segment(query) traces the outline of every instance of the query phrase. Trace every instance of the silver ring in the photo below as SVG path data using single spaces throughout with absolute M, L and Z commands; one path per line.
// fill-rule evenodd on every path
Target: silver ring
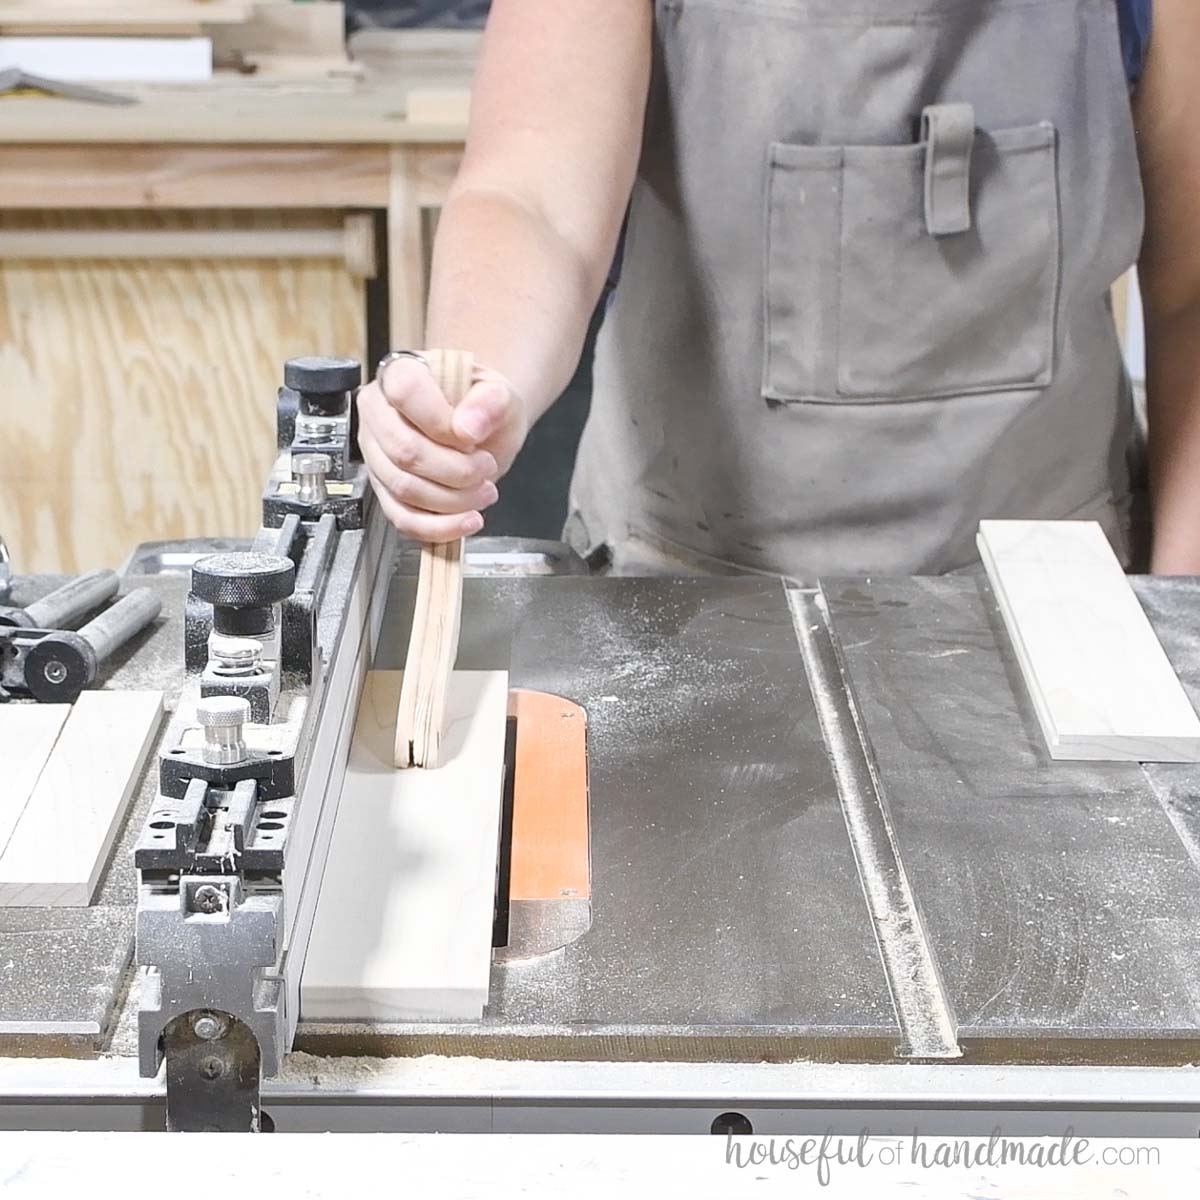
M 383 376 L 387 367 L 397 360 L 406 358 L 415 360 L 425 367 L 432 376 L 432 370 L 426 358 L 418 352 L 410 350 L 391 350 L 379 362 L 376 369 L 376 381 L 382 389 Z

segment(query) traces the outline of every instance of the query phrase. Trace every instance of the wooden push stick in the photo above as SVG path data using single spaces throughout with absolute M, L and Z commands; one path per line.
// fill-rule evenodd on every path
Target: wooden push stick
M 397 714 L 394 763 L 399 768 L 438 766 L 449 678 L 457 657 L 461 608 L 464 539 L 442 544 L 425 544 L 422 548 L 415 607 Z M 430 369 L 450 404 L 458 405 L 472 384 L 474 362 L 471 353 L 435 350 L 424 353 Z

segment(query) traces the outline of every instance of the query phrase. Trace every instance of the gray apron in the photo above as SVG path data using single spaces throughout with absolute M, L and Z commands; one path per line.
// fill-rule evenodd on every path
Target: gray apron
M 1143 219 L 1140 180 L 1114 0 L 657 0 L 654 65 L 643 155 L 631 201 L 621 276 L 598 341 L 593 404 L 577 461 L 567 536 L 579 551 L 700 570 L 748 569 L 793 575 L 946 572 L 973 562 L 980 518 L 1096 518 L 1124 554 L 1131 396 L 1110 310 L 1109 288 L 1137 256 Z

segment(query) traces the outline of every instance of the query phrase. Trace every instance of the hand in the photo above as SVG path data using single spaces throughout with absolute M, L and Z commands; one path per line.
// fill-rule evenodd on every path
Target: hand
M 481 511 L 498 500 L 496 481 L 507 471 L 525 439 L 529 425 L 524 406 L 506 380 L 497 372 L 478 368 L 477 379 L 457 409 L 450 406 L 427 369 L 414 358 L 393 359 L 379 381 L 374 381 L 359 391 L 359 443 L 372 485 L 386 517 L 403 535 L 425 542 L 445 542 L 476 533 L 484 526 Z

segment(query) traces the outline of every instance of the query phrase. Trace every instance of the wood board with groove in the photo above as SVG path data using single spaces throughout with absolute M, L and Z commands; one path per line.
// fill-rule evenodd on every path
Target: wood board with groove
M 162 691 L 86 691 L 77 699 L 0 859 L 0 907 L 82 907 L 90 903 L 141 770 L 157 732 L 163 709 Z
M 0 855 L 2 855 L 36 785 L 70 710 L 70 704 L 26 704 L 8 703 L 0 706 Z
M 401 671 L 375 671 L 367 674 L 301 984 L 301 1020 L 479 1020 L 488 998 L 502 798 L 507 714 L 507 672 L 462 670 L 451 675 L 442 766 L 420 771 L 395 770 L 392 757 Z
M 461 538 L 445 543 L 422 546 L 415 606 L 396 721 L 394 760 L 396 767 L 435 768 L 439 763 L 450 676 L 457 658 L 461 612 L 464 544 Z M 473 357 L 467 352 L 432 350 L 425 355 L 431 373 L 451 406 L 460 403 L 473 383 Z
M 1200 762 L 1200 722 L 1100 526 L 1096 522 L 982 521 L 978 537 L 979 549 L 1052 759 L 1070 760 Z

